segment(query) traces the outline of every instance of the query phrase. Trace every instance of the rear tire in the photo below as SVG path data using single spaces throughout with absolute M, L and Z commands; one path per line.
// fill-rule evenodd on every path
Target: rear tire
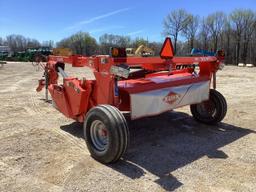
M 91 109 L 87 114 L 85 118 L 84 125 L 84 134 L 86 141 L 87 146 L 90 152 L 92 157 L 98 161 L 105 164 L 114 162 L 120 159 L 120 158 L 124 153 L 128 145 L 129 136 L 129 132 L 126 120 L 121 112 L 116 108 L 112 106 L 108 105 L 101 105 Z
M 209 100 L 198 104 L 194 104 L 190 106 L 190 109 L 193 116 L 197 121 L 207 124 L 216 124 L 224 119 L 225 116 L 227 111 L 227 103 L 223 95 L 217 91 L 212 89 L 210 91 Z

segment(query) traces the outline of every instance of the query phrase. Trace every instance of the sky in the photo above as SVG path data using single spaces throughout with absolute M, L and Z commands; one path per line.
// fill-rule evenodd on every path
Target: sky
M 203 17 L 216 11 L 222 11 L 228 14 L 233 10 L 239 8 L 249 8 L 256 12 L 256 0 L 174 0 L 111 0 L 93 0 L 89 1 L 85 0 L 72 0 L 74 1 L 63 0 L 0 0 L 0 37 L 4 37 L 11 34 L 19 34 L 42 41 L 52 40 L 56 42 L 79 31 L 89 32 L 97 40 L 102 34 L 109 33 L 120 35 L 128 35 L 132 38 L 139 37 L 147 39 L 151 41 L 163 41 L 164 37 L 162 36 L 163 26 L 163 19 L 173 10 L 182 8 L 193 14 Z

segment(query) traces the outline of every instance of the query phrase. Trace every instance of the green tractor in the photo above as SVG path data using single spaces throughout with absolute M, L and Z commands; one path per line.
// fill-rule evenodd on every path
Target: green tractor
M 6 61 L 9 54 L 9 52 L 7 51 L 0 51 L 0 61 Z
M 52 50 L 48 47 L 41 47 L 37 48 L 29 48 L 25 51 L 18 52 L 14 52 L 14 54 L 10 57 L 7 58 L 5 55 L 6 60 L 14 61 L 29 62 L 46 62 L 47 60 L 47 55 L 48 57 L 51 53 L 52 55 Z M 0 60 L 2 59 L 0 53 Z
M 42 62 L 46 62 L 47 60 L 47 56 L 48 56 L 52 54 L 52 50 L 48 47 L 40 47 L 38 48 L 31 48 L 27 49 L 26 53 L 26 57 L 27 61 L 31 61 L 32 62 L 36 61 L 37 62 L 38 60 Z

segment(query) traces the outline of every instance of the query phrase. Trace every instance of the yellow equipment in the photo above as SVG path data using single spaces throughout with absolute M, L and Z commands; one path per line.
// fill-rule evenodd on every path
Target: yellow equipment
M 136 50 L 133 48 L 126 48 L 127 57 L 128 56 L 138 56 L 145 57 L 152 56 L 154 55 L 154 51 L 146 46 L 144 45 L 140 45 Z
M 72 51 L 68 48 L 54 48 L 53 51 L 53 55 L 58 56 L 71 56 L 72 55 Z

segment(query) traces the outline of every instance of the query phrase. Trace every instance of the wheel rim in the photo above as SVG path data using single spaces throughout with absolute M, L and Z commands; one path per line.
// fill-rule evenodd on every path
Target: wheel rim
M 205 118 L 206 119 L 214 117 L 216 115 L 217 111 L 215 103 L 210 100 L 203 102 L 197 105 L 197 110 L 201 117 Z
M 108 131 L 105 126 L 103 122 L 99 120 L 96 120 L 92 122 L 90 129 L 90 133 L 92 142 L 95 148 L 99 151 L 104 151 L 108 148 L 108 144 L 109 136 Z

